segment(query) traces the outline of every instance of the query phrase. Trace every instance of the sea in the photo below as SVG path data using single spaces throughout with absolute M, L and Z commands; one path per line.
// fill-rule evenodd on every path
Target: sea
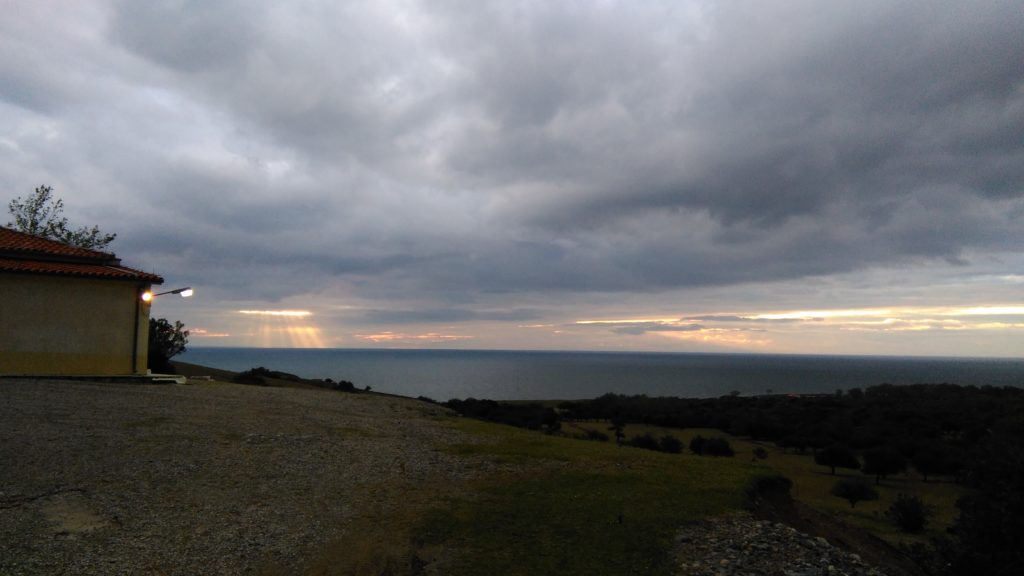
M 500 400 L 566 400 L 592 398 L 608 393 L 656 396 L 715 397 L 737 392 L 742 395 L 777 394 L 821 394 L 881 384 L 950 383 L 963 385 L 1024 387 L 1024 359 L 1009 359 L 677 353 L 369 349 L 289 349 L 192 347 L 174 360 L 240 372 L 259 366 L 308 378 L 348 380 L 360 388 L 412 397 L 425 396 L 439 401 L 470 398 Z

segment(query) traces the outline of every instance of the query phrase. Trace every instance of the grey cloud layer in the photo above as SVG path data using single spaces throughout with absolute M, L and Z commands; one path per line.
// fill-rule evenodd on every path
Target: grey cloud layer
M 365 4 L 248 2 L 117 2 L 87 11 L 87 34 L 59 25 L 57 48 L 35 47 L 32 37 L 12 24 L 5 28 L 5 44 L 33 57 L 3 62 L 3 125 L 51 123 L 61 132 L 55 144 L 39 133 L 11 131 L 25 176 L 2 172 L 19 194 L 40 178 L 56 178 L 59 194 L 89 187 L 95 201 L 143 261 L 160 262 L 165 275 L 196 276 L 226 295 L 248 286 L 251 295 L 274 299 L 338 281 L 366 299 L 418 298 L 434 302 L 425 318 L 474 319 L 479 314 L 450 310 L 488 293 L 648 291 L 800 278 L 936 260 L 954 263 L 1021 249 L 1024 184 L 1024 14 L 1016 2 L 889 2 L 623 3 L 403 2 Z M 74 160 L 66 168 L 49 164 L 56 145 Z M 398 319 L 376 311 L 368 321 Z M 88 83 L 78 79 L 82 68 L 94 74 Z

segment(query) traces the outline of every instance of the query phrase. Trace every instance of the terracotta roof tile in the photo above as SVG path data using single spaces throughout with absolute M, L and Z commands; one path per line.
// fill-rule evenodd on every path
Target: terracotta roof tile
M 158 275 L 144 272 L 123 266 L 113 254 L 81 248 L 0 227 L 0 272 L 24 273 L 83 277 L 118 280 L 133 280 L 147 282 L 153 284 L 163 284 L 163 279 Z
M 68 263 L 0 258 L 0 272 L 12 272 L 85 277 L 125 280 L 139 280 L 155 284 L 161 284 L 164 280 L 156 275 L 121 266 L 108 266 L 99 264 Z
M 43 254 L 54 256 L 63 256 L 101 260 L 108 260 L 114 258 L 113 254 L 82 248 L 5 228 L 0 226 L 0 251 L 24 252 L 28 253 Z

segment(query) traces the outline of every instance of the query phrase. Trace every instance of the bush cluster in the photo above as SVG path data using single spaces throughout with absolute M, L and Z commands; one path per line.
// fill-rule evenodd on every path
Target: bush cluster
M 238 383 L 256 385 L 267 385 L 267 379 L 272 379 L 293 382 L 305 382 L 304 379 L 294 374 L 271 370 L 261 366 L 240 373 L 235 376 L 232 381 Z
M 355 384 L 350 381 L 344 380 L 333 381 L 328 378 L 323 380 L 326 387 L 335 390 L 345 392 L 356 392 Z M 419 398 L 423 400 L 424 396 Z M 433 402 L 432 400 L 426 399 L 427 400 Z
M 555 410 L 537 403 L 510 403 L 470 398 L 465 400 L 452 399 L 442 404 L 447 407 L 464 416 L 535 430 L 543 430 L 553 432 L 560 429 L 560 420 Z
M 689 446 L 690 451 L 697 455 L 720 456 L 725 456 L 730 457 L 736 455 L 729 442 L 725 438 L 719 437 L 715 437 L 705 438 L 698 435 L 691 439 Z
M 679 439 L 671 435 L 665 435 L 659 439 L 648 433 L 646 434 L 634 437 L 627 442 L 627 445 L 639 448 L 668 453 L 672 453 L 676 454 L 681 453 L 683 444 Z
M 885 472 L 869 472 L 880 480 L 911 465 L 925 478 L 936 475 L 961 475 L 970 464 L 972 448 L 985 438 L 994 422 L 1011 414 L 1024 412 L 1024 390 L 1010 387 L 980 387 L 945 384 L 923 384 L 900 386 L 884 384 L 837 394 L 792 397 L 780 394 L 750 397 L 731 395 L 707 399 L 634 396 L 609 394 L 590 400 L 566 402 L 559 405 L 561 417 L 572 420 L 609 420 L 614 417 L 625 423 L 681 428 L 710 428 L 774 443 L 787 450 L 816 452 L 839 443 L 855 454 L 886 445 L 899 452 L 905 461 L 902 467 L 881 466 Z M 834 466 L 861 467 L 848 458 Z M 868 469 L 878 470 L 873 460 Z
M 745 490 L 744 494 L 745 506 L 750 509 L 756 509 L 765 501 L 785 502 L 791 500 L 792 480 L 778 473 L 764 475 L 755 476 Z
M 655 437 L 625 440 L 625 429 L 630 423 L 679 428 L 708 428 L 775 444 L 785 450 L 814 452 L 816 462 L 834 472 L 836 468 L 860 469 L 878 482 L 911 466 L 926 480 L 944 474 L 975 489 L 957 503 L 961 514 L 942 547 L 942 563 L 954 574 L 1011 573 L 1024 563 L 1024 547 L 1017 545 L 1024 530 L 1024 492 L 1018 488 L 1024 473 L 1024 388 L 938 384 L 894 385 L 884 384 L 842 393 L 802 396 L 775 395 L 747 397 L 732 395 L 708 399 L 651 397 L 609 394 L 590 400 L 562 402 L 556 412 L 538 405 L 501 408 L 470 400 L 472 411 L 448 403 L 462 413 L 531 428 L 556 429 L 559 419 L 608 421 L 617 441 L 651 448 L 662 445 Z M 928 520 L 928 508 L 908 496 L 893 503 L 887 515 L 904 530 L 923 530 Z M 689 447 L 696 455 L 734 454 L 726 439 L 695 437 Z M 833 493 L 854 505 L 871 497 L 870 486 L 835 487 Z M 607 439 L 607 434 L 587 431 L 589 439 Z
M 901 530 L 908 533 L 919 533 L 923 531 L 931 512 L 918 496 L 900 493 L 886 512 L 886 516 Z
M 845 499 L 850 503 L 851 508 L 854 508 L 859 501 L 876 500 L 879 498 L 878 492 L 868 483 L 862 479 L 854 477 L 838 480 L 831 490 L 832 495 Z
M 265 386 L 270 384 L 269 380 L 274 380 L 312 386 L 345 392 L 353 392 L 357 391 L 353 383 L 346 380 L 335 381 L 329 378 L 319 379 L 306 379 L 294 374 L 273 370 L 260 366 L 236 374 L 232 382 L 251 385 Z

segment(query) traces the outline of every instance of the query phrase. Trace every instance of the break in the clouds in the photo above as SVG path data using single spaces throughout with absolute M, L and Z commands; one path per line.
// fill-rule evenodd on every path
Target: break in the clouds
M 1017 2 L 864 1 L 860 2 L 424 2 L 98 1 L 8 1 L 0 27 L 0 181 L 5 201 L 46 183 L 65 199 L 70 219 L 120 233 L 113 247 L 125 261 L 198 289 L 194 301 L 157 304 L 222 344 L 290 344 L 287 334 L 305 333 L 303 344 L 472 345 L 482 347 L 713 349 L 1008 355 L 1024 353 L 1020 317 L 975 325 L 973 344 L 945 323 L 914 320 L 914 330 L 876 330 L 766 316 L 786 311 L 1019 305 L 1024 241 L 1024 13 Z M 669 324 L 578 324 L 579 319 L 674 318 Z M 308 319 L 237 314 L 237 310 L 309 309 Z M 307 331 L 253 322 L 309 322 Z

